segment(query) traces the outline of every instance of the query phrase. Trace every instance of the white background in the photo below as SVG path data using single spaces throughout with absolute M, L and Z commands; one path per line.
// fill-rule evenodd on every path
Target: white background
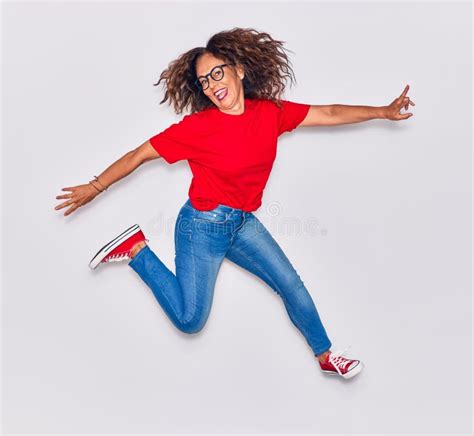
M 471 47 L 472 5 L 468 3 L 215 2 L 29 3 L 3 3 L 2 150 L 2 431 L 8 433 L 268 432 L 361 433 L 471 432 L 472 339 L 471 320 Z M 312 104 L 388 105 L 409 83 L 414 116 L 403 122 L 376 120 L 344 126 L 301 128 L 280 138 L 278 155 L 257 216 L 265 223 L 291 260 L 312 295 L 335 350 L 351 347 L 349 356 L 363 360 L 366 369 L 351 381 L 323 375 L 304 338 L 292 324 L 280 299 L 264 282 L 226 260 L 218 277 L 212 311 L 206 327 L 194 336 L 175 329 L 144 282 L 123 261 L 90 271 L 88 261 L 104 243 L 134 223 L 140 223 L 155 253 L 174 271 L 173 229 L 177 212 L 186 199 L 192 175 L 186 162 L 169 165 L 162 159 L 151 161 L 67 218 L 54 209 L 62 187 L 83 184 L 133 148 L 181 118 L 166 105 L 159 105 L 164 90 L 152 86 L 169 62 L 193 47 L 204 46 L 211 34 L 235 27 L 253 27 L 285 42 L 298 83 L 287 90 L 286 99 Z M 312 225 L 294 233 L 284 224 L 288 222 Z

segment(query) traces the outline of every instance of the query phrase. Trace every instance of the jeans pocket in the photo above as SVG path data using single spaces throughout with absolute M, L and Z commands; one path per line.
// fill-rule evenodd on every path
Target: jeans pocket
M 225 223 L 228 219 L 228 215 L 225 211 L 219 210 L 219 207 L 209 211 L 200 211 L 196 209 L 194 214 L 193 219 L 200 222 L 217 223 Z

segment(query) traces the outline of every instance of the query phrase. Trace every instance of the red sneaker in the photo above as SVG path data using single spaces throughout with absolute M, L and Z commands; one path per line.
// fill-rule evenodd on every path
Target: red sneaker
M 112 261 L 119 261 L 129 259 L 131 259 L 130 252 L 133 246 L 140 241 L 149 241 L 145 237 L 138 224 L 135 224 L 110 241 L 101 248 L 88 264 L 91 269 L 95 269 L 98 265 Z
M 353 359 L 349 359 L 342 356 L 347 349 L 346 350 L 334 352 L 329 352 L 324 362 L 319 361 L 322 372 L 329 374 L 339 375 L 343 377 L 344 379 L 348 379 L 358 374 L 363 368 L 363 364 L 361 361 Z

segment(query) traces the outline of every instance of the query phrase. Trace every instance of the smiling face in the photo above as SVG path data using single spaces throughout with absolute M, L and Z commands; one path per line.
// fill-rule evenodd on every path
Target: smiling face
M 216 106 L 222 112 L 234 115 L 238 115 L 244 112 L 244 94 L 242 81 L 244 77 L 244 71 L 242 67 L 229 65 L 222 67 L 223 74 L 218 75 L 218 71 L 214 69 L 214 74 L 216 79 L 220 78 L 220 80 L 215 80 L 210 76 L 206 76 L 209 86 L 202 91 Z M 203 82 L 205 75 L 210 73 L 213 68 L 227 62 L 208 53 L 205 53 L 199 57 L 196 63 L 196 74 L 199 81 Z M 216 91 L 226 88 L 223 93 L 216 95 Z

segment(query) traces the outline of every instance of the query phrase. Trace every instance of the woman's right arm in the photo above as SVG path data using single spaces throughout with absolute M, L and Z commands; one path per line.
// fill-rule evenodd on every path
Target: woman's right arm
M 94 179 L 89 183 L 72 187 L 66 187 L 61 189 L 64 191 L 73 191 L 69 194 L 58 195 L 55 199 L 66 199 L 68 200 L 58 205 L 53 209 L 58 210 L 70 206 L 64 214 L 66 216 L 70 214 L 78 208 L 91 201 L 102 191 L 114 183 L 128 175 L 144 163 L 161 157 L 157 151 L 152 147 L 149 141 L 147 141 L 135 149 L 128 152 L 108 167 L 101 173 L 97 176 L 99 183 Z

